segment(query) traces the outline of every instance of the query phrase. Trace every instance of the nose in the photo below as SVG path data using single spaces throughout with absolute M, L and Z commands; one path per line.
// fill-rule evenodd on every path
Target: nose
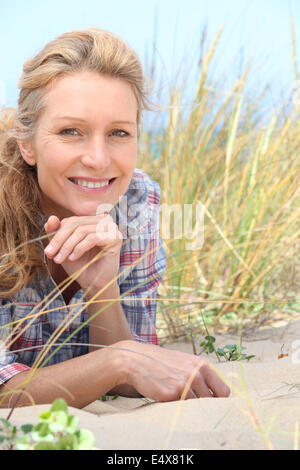
M 98 136 L 93 136 L 95 137 L 91 138 L 85 147 L 81 160 L 84 166 L 87 166 L 95 169 L 99 171 L 104 170 L 111 165 L 111 160 L 108 147 L 106 144 L 105 139 Z

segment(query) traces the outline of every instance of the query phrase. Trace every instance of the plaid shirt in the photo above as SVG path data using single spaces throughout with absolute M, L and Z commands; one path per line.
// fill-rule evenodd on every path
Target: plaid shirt
M 38 271 L 34 280 L 9 298 L 0 298 L 0 384 L 5 382 L 18 373 L 30 368 L 41 353 L 56 329 L 66 326 L 47 353 L 41 364 L 48 366 L 88 353 L 88 341 L 89 337 L 88 322 L 88 308 L 83 305 L 86 300 L 82 289 L 78 290 L 67 306 L 48 269 L 47 276 Z M 110 213 L 123 235 L 123 241 L 120 256 L 120 266 L 118 282 L 121 295 L 121 304 L 134 338 L 138 342 L 158 344 L 156 332 L 156 301 L 157 289 L 162 279 L 166 264 L 166 255 L 159 233 L 159 213 L 160 191 L 159 185 L 139 169 L 135 169 L 127 191 Z M 40 226 L 42 230 L 46 221 L 45 216 L 41 214 Z M 41 254 L 47 267 L 42 241 L 40 240 Z

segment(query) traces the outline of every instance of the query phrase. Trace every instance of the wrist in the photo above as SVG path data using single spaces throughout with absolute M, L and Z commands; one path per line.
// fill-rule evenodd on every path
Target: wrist
M 126 349 L 131 349 L 131 343 L 134 343 L 134 341 L 128 340 L 122 340 L 112 345 L 116 354 L 115 355 L 115 366 L 116 374 L 118 378 L 117 385 L 125 384 L 130 385 L 128 380 L 130 373 L 130 369 L 131 360 L 128 361 L 128 353 Z
M 118 298 L 120 295 L 120 289 L 117 283 L 114 283 L 107 287 L 103 286 L 84 290 L 86 299 L 89 300 L 93 297 L 104 299 L 107 298 L 107 299 L 111 299 Z

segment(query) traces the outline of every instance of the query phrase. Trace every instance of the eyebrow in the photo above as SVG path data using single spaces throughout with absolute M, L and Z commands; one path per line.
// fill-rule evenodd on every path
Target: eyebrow
M 85 119 L 73 116 L 69 116 L 65 115 L 66 116 L 55 116 L 55 119 L 66 120 L 66 119 L 75 121 L 86 122 L 86 120 Z M 136 122 L 132 121 L 120 120 L 116 120 L 118 121 L 113 121 L 112 124 L 125 124 L 136 125 Z

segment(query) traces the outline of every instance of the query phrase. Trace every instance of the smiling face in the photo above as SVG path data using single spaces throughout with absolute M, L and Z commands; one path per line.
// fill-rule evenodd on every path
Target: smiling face
M 18 142 L 24 160 L 31 165 L 36 164 L 38 181 L 42 194 L 42 206 L 45 216 L 57 215 L 60 219 L 73 216 L 95 215 L 99 204 L 116 204 L 128 188 L 137 161 L 137 101 L 129 83 L 119 79 L 85 71 L 60 77 L 46 93 L 46 104 L 37 122 L 35 135 L 32 142 Z M 98 188 L 86 187 L 88 181 L 96 180 L 109 185 Z

